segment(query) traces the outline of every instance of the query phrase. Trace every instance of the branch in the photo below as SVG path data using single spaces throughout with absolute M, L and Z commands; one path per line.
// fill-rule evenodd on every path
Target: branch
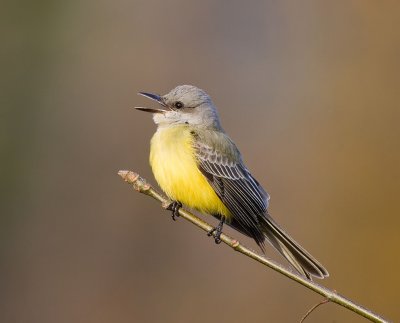
M 299 275 L 283 267 L 276 262 L 258 254 L 246 247 L 237 240 L 230 237 L 222 233 L 220 237 L 223 242 L 235 250 L 251 258 L 289 278 L 315 292 L 325 297 L 328 301 L 336 303 L 374 322 L 388 323 L 389 322 L 380 316 L 342 296 L 337 293 Z M 132 171 L 120 170 L 118 173 L 125 181 L 132 185 L 135 190 L 151 197 L 161 202 L 163 208 L 167 208 L 171 203 L 172 201 L 155 191 L 147 181 Z M 182 218 L 192 223 L 208 233 L 213 227 L 201 219 L 186 210 L 179 209 L 179 213 Z

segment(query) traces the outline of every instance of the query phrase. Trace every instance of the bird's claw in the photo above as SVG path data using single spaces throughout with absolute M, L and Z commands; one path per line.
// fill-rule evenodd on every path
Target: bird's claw
M 182 204 L 178 201 L 174 201 L 167 207 L 167 211 L 168 210 L 172 211 L 172 218 L 175 222 L 176 220 L 176 218 L 180 216 L 179 211 L 179 210 L 182 206 Z
M 218 225 L 218 226 L 213 228 L 207 232 L 207 236 L 213 236 L 214 234 L 214 240 L 216 244 L 220 244 L 222 241 L 221 239 L 222 229 L 224 221 L 222 219 L 221 221 Z

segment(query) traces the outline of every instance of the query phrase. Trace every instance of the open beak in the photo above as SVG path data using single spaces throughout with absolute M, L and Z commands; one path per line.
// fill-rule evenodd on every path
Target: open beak
M 169 107 L 165 104 L 162 97 L 156 94 L 149 93 L 143 92 L 139 92 L 138 94 L 148 98 L 155 101 L 159 103 L 163 108 L 155 108 L 139 107 L 135 107 L 135 109 L 142 111 L 153 113 L 163 113 L 170 109 L 168 108 Z

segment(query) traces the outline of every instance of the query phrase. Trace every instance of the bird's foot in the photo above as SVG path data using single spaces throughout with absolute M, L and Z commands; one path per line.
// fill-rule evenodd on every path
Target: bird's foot
M 216 244 L 220 244 L 222 240 L 221 239 L 220 237 L 221 235 L 224 222 L 224 218 L 221 218 L 221 219 L 218 225 L 209 231 L 208 231 L 207 235 L 210 236 L 214 236 L 214 239 Z
M 183 204 L 178 201 L 174 201 L 165 209 L 172 211 L 172 218 L 175 222 L 176 220 L 176 218 L 180 216 L 179 213 L 179 209 L 183 206 L 181 205 Z

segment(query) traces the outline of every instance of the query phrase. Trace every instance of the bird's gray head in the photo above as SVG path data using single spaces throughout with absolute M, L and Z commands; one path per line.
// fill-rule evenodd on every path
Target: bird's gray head
M 194 86 L 188 85 L 179 85 L 168 93 L 162 96 L 155 94 L 143 92 L 139 92 L 139 94 L 149 98 L 158 102 L 162 106 L 157 108 L 153 108 L 135 107 L 139 110 L 153 113 L 153 121 L 160 126 L 164 126 L 180 124 L 186 124 L 205 127 L 219 128 L 220 127 L 218 114 L 208 94 L 202 90 Z

